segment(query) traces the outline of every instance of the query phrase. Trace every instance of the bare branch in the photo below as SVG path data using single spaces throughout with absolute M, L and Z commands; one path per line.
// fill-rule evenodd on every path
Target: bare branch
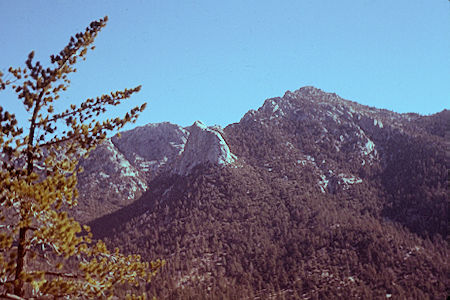
M 62 138 L 47 142 L 39 145 L 39 147 L 47 147 L 61 144 L 68 141 L 72 139 L 74 137 L 64 137 L 66 138 Z

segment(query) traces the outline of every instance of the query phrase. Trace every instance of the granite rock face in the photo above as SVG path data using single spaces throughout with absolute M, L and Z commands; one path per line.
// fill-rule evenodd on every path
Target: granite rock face
M 79 203 L 78 208 L 75 212 L 75 217 L 81 221 L 86 221 L 97 217 L 100 215 L 111 212 L 128 204 L 142 194 L 147 188 L 147 182 L 144 177 L 126 158 L 114 145 L 108 138 L 92 152 L 87 159 L 80 160 L 80 164 L 84 170 L 78 177 Z
M 236 158 L 231 152 L 222 135 L 220 128 L 216 127 L 208 127 L 198 120 L 193 125 L 187 128 L 189 135 L 188 139 L 183 151 L 176 162 L 173 171 L 177 174 L 182 175 L 186 175 L 195 167 L 201 164 L 210 164 L 223 165 L 232 164 Z
M 148 184 L 160 173 L 165 172 L 169 174 L 186 175 L 195 167 L 202 164 L 210 164 L 225 165 L 233 163 L 236 158 L 231 152 L 222 135 L 221 127 L 209 127 L 198 121 L 191 126 L 186 128 L 166 122 L 162 123 L 150 124 L 127 131 L 108 139 L 91 152 L 88 158 L 79 162 L 85 171 L 78 176 L 78 188 L 80 193 L 79 204 L 75 217 L 81 221 L 88 221 L 114 211 L 131 203 L 143 194 L 148 188 Z
M 165 167 L 171 164 L 180 154 L 183 150 L 190 132 L 180 126 L 166 122 L 162 123 L 148 124 L 147 125 L 123 132 L 119 136 L 117 135 L 112 138 L 112 142 L 133 166 L 148 180 L 153 179 L 157 173 Z

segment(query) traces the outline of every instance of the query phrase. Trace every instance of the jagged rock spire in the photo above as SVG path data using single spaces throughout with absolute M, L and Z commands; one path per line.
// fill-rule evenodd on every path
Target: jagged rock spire
M 208 127 L 200 121 L 196 121 L 193 125 L 187 128 L 190 133 L 186 144 L 182 153 L 175 164 L 174 170 L 175 174 L 184 175 L 188 174 L 196 165 L 209 163 L 220 165 L 225 165 L 233 163 L 236 158 L 231 152 L 220 131 L 217 127 Z

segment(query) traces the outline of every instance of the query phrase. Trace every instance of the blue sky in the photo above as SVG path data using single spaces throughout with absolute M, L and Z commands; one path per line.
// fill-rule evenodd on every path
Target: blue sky
M 198 119 L 209 125 L 218 124 L 223 126 L 237 121 L 250 109 L 256 109 L 268 98 L 283 95 L 286 90 L 295 90 L 306 85 L 311 85 L 363 104 L 400 112 L 434 113 L 450 107 L 450 2 L 445 0 L 323 0 L 193 1 L 154 0 L 142 1 L 11 1 L 1 0 L 0 5 L 0 69 L 4 72 L 11 66 L 22 66 L 30 50 L 36 50 L 36 56 L 44 65 L 48 63 L 50 54 L 59 52 L 67 43 L 71 35 L 83 30 L 91 21 L 109 15 L 109 23 L 97 38 L 95 51 L 90 52 L 86 61 L 79 64 L 77 73 L 73 75 L 71 88 L 62 96 L 61 104 L 73 103 L 114 90 L 143 85 L 143 90 L 128 103 L 122 106 L 121 110 L 130 109 L 133 104 L 148 102 L 148 107 L 137 124 L 166 121 L 186 126 Z M 11 93 L 1 92 L 0 104 L 23 115 L 17 106 L 18 102 Z

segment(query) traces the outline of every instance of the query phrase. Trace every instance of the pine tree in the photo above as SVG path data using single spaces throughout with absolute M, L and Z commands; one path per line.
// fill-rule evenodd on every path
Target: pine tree
M 144 111 L 146 103 L 134 108 L 121 118 L 98 120 L 109 106 L 116 106 L 140 90 L 140 86 L 115 92 L 86 100 L 79 105 L 72 104 L 65 110 L 57 113 L 54 104 L 70 83 L 68 75 L 76 71 L 75 65 L 80 59 L 84 60 L 88 50 L 94 50 L 93 41 L 107 22 L 106 17 L 90 24 L 85 31 L 75 35 L 59 54 L 50 56 L 51 64 L 46 68 L 33 60 L 34 52 L 30 53 L 23 68 L 9 68 L 7 77 L 0 73 L 0 91 L 11 87 L 30 116 L 27 124 L 21 124 L 13 114 L 0 107 L 0 215 L 0 298 L 18 299 L 45 296 L 79 298 L 104 298 L 114 295 L 117 286 L 132 286 L 147 283 L 164 263 L 163 261 L 143 262 L 138 255 L 124 255 L 117 249 L 110 252 L 102 241 L 93 241 L 88 226 L 82 225 L 68 215 L 67 210 L 77 205 L 77 174 L 82 171 L 77 164 L 79 159 L 86 155 L 106 138 L 107 133 L 122 128 L 126 123 L 135 122 L 140 112 Z

